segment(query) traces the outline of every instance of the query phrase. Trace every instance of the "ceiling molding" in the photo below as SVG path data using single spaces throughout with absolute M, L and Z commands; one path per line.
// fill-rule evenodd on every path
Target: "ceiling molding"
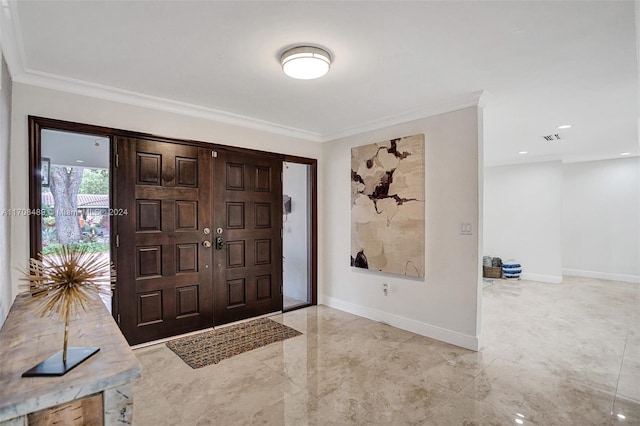
M 1 11 L 0 20 L 0 42 L 2 46 L 2 54 L 8 66 L 12 79 L 24 73 L 26 57 L 23 46 L 19 20 L 15 18 L 17 15 L 17 6 L 16 2 L 7 2 L 2 1 L 0 11 Z
M 484 100 L 485 91 L 481 90 L 467 95 L 452 99 L 443 103 L 428 106 L 398 114 L 385 117 L 347 128 L 343 130 L 322 135 L 323 142 L 326 142 L 367 132 L 400 124 L 453 111 L 475 106 L 479 106 L 482 98 Z
M 625 156 L 620 156 L 619 154 L 601 155 L 572 156 L 572 157 L 562 160 L 563 164 L 572 163 L 577 163 L 594 161 L 615 160 L 620 160 L 625 159 L 636 158 L 640 157 L 640 155 L 636 153 L 632 153 L 631 155 Z
M 606 155 L 601 155 L 573 156 L 561 158 L 561 155 L 555 155 L 532 157 L 519 160 L 513 160 L 491 161 L 483 163 L 484 167 L 490 167 L 513 166 L 545 162 L 558 162 L 565 164 L 588 162 L 596 161 L 619 160 L 633 158 L 639 159 L 640 154 L 632 154 L 628 156 L 621 156 L 618 154 L 612 154 Z
M 549 162 L 557 162 L 561 163 L 563 162 L 562 158 L 558 155 L 550 155 L 546 156 L 542 156 L 523 158 L 515 160 L 484 161 L 483 164 L 484 167 L 493 167 L 510 166 L 514 166 L 528 164 L 532 163 Z
M 250 117 L 215 109 L 126 90 L 51 74 L 27 70 L 21 75 L 14 77 L 14 82 L 101 99 L 185 115 L 262 131 L 318 142 L 322 141 L 319 134 Z
M 27 70 L 13 77 L 13 81 L 18 83 L 90 97 L 190 116 L 297 138 L 315 142 L 325 142 L 403 123 L 465 108 L 479 105 L 485 92 L 480 91 L 437 105 L 432 105 L 403 113 L 382 118 L 326 134 L 322 134 L 215 109 L 112 87 L 99 84 L 31 70 Z

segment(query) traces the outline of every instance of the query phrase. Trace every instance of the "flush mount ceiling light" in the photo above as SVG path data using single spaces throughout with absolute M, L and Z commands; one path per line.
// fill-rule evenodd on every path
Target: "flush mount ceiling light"
M 558 126 L 558 129 L 568 129 L 572 127 L 572 125 L 568 124 L 564 124 L 566 125 L 562 125 Z
M 331 62 L 331 57 L 329 53 L 323 49 L 317 47 L 307 46 L 299 46 L 286 50 L 281 57 L 281 63 L 284 73 L 293 78 L 306 80 L 318 78 L 324 76 L 329 70 Z

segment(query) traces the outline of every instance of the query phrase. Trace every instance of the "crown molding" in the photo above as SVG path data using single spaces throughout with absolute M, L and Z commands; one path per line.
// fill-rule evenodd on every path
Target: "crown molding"
M 94 83 L 36 71 L 28 70 L 14 76 L 13 81 L 17 83 L 127 104 L 185 115 L 239 126 L 302 139 L 314 142 L 325 142 L 399 124 L 440 114 L 479 105 L 484 95 L 484 91 L 478 92 L 437 105 L 433 105 L 395 115 L 385 117 L 341 130 L 324 134 L 291 127 L 251 117 L 188 103 Z
M 322 141 L 321 136 L 316 133 L 246 116 L 211 108 L 174 100 L 84 81 L 51 74 L 33 71 L 27 71 L 20 75 L 15 77 L 13 82 L 34 86 L 127 104 L 137 106 L 195 117 L 262 131 L 318 142 Z
M 628 156 L 622 156 L 614 154 L 604 155 L 583 155 L 581 156 L 575 155 L 564 157 L 560 155 L 536 156 L 528 157 L 530 158 L 492 161 L 485 161 L 483 164 L 484 167 L 490 167 L 513 166 L 530 164 L 534 163 L 551 162 L 557 162 L 563 164 L 579 163 L 596 161 L 619 160 L 634 158 L 640 158 L 640 154 L 635 153 Z
M 17 2 L 2 0 L 0 11 L 0 42 L 2 54 L 7 64 L 12 79 L 19 75 L 23 74 L 25 69 L 25 55 L 23 45 L 19 20 L 16 18 L 18 13 L 17 8 Z
M 628 156 L 620 156 L 619 154 L 597 155 L 592 155 L 572 156 L 563 160 L 563 164 L 574 163 L 589 162 L 593 161 L 616 160 L 620 160 L 629 159 L 633 158 L 638 159 L 640 156 L 638 153 L 633 153 Z
M 351 136 L 416 120 L 466 108 L 476 106 L 486 106 L 487 92 L 481 90 L 470 94 L 451 99 L 445 102 L 426 106 L 416 109 L 397 114 L 392 115 L 350 127 L 340 131 L 332 132 L 322 135 L 322 141 L 327 142 L 342 138 Z
M 562 163 L 563 161 L 561 157 L 557 155 L 547 155 L 545 156 L 534 156 L 526 158 L 510 159 L 501 160 L 493 161 L 484 161 L 483 164 L 484 167 L 492 167 L 513 166 L 530 164 L 535 163 L 549 162 L 553 162 Z

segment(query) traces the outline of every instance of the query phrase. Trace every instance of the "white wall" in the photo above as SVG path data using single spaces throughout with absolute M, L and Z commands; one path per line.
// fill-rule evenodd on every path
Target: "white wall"
M 9 164 L 10 148 L 9 150 L 12 92 L 12 83 L 9 72 L 3 57 L 0 55 L 2 68 L 1 72 L 2 78 L 0 89 L 0 212 L 10 208 L 10 184 Z M 9 244 L 7 242 L 10 237 L 10 217 L 3 215 L 0 218 L 0 326 L 4 323 L 13 299 L 11 288 L 10 272 L 12 268 Z
M 481 178 L 479 168 L 482 150 L 481 121 L 478 108 L 472 107 L 332 141 L 323 145 L 324 190 L 324 232 L 320 233 L 324 242 L 324 279 L 319 291 L 320 302 L 421 334 L 472 349 L 479 348 L 480 277 L 479 244 Z M 358 269 L 350 267 L 350 151 L 352 147 L 421 133 L 425 134 L 426 215 L 425 280 L 420 280 Z M 459 235 L 461 222 L 470 222 L 475 232 L 470 236 Z M 383 281 L 390 285 L 390 295 L 385 297 L 382 291 Z
M 110 127 L 153 134 L 161 136 L 189 139 L 320 159 L 323 147 L 319 144 L 292 137 L 284 136 L 188 116 L 58 91 L 20 84 L 15 84 L 13 94 L 12 128 L 10 157 L 11 161 L 10 177 L 12 186 L 11 199 L 11 208 L 28 208 L 28 137 L 27 116 L 31 115 Z M 11 221 L 12 278 L 12 295 L 18 294 L 18 274 L 13 266 L 25 266 L 29 257 L 28 221 L 27 217 L 14 217 Z M 0 241 L 0 246 L 6 246 L 6 238 Z M 319 218 L 319 230 L 322 226 L 322 219 Z M 319 182 L 323 171 L 319 171 Z
M 286 217 L 286 221 L 283 225 L 283 254 L 284 258 L 283 269 L 283 294 L 304 301 L 309 300 L 308 294 L 309 278 L 309 221 L 308 176 L 310 165 L 287 162 L 283 170 L 283 194 L 290 195 L 292 208 L 290 213 Z
M 523 265 L 523 278 L 547 282 L 560 283 L 564 274 L 640 283 L 640 157 L 576 163 L 545 162 L 485 168 L 484 221 L 484 254 L 516 259 Z M 517 194 L 517 202 L 513 202 L 514 198 L 504 194 Z
M 560 283 L 562 279 L 562 249 L 561 226 L 562 192 L 562 165 L 560 161 L 545 162 L 484 168 L 484 255 L 501 257 L 503 261 L 514 259 L 523 265 L 523 278 L 546 282 Z
M 563 265 L 565 274 L 635 282 L 640 282 L 640 157 L 567 164 L 563 166 L 563 194 L 562 231 Z

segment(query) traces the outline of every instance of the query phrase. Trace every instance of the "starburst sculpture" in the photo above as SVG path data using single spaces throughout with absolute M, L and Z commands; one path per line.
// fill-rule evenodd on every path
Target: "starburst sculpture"
M 71 315 L 86 311 L 89 306 L 89 301 L 100 297 L 100 293 L 110 295 L 116 278 L 115 269 L 112 263 L 99 253 L 90 252 L 83 246 L 62 246 L 60 250 L 54 254 L 44 256 L 40 252 L 37 259 L 31 258 L 29 264 L 29 269 L 23 271 L 23 280 L 28 281 L 29 289 L 33 297 L 29 299 L 29 303 L 36 305 L 40 316 L 57 313 L 65 325 L 62 359 L 63 364 L 67 363 L 68 332 Z

